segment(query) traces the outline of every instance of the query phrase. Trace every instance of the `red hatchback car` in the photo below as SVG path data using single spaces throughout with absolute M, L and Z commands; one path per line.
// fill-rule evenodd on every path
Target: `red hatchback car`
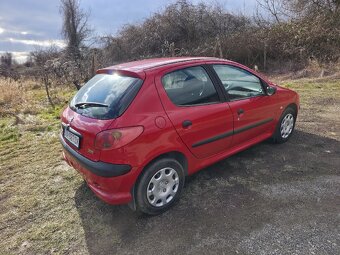
M 134 209 L 149 214 L 157 214 L 166 210 L 178 200 L 186 177 L 207 166 L 269 138 L 279 143 L 287 141 L 292 134 L 299 107 L 299 97 L 296 92 L 277 86 L 252 70 L 240 64 L 222 59 L 196 57 L 198 58 L 170 58 L 150 59 L 122 64 L 98 70 L 96 75 L 79 90 L 62 114 L 62 132 L 60 137 L 65 160 L 81 174 L 93 192 L 100 198 L 110 204 L 128 204 Z

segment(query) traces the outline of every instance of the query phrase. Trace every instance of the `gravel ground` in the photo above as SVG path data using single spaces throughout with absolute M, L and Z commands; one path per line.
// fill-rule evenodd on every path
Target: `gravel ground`
M 269 142 L 264 142 L 201 171 L 188 179 L 180 202 L 172 209 L 162 215 L 151 217 L 138 215 L 125 206 L 109 206 L 96 199 L 84 184 L 78 189 L 75 196 L 77 208 L 83 224 L 89 254 L 258 254 L 340 254 L 340 234 L 339 230 L 340 216 L 340 142 L 297 130 L 290 141 L 281 145 L 274 145 Z

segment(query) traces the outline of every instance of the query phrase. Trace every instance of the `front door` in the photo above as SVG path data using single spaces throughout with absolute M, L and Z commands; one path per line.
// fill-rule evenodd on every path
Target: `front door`
M 184 67 L 159 74 L 156 78 L 156 86 L 165 109 L 168 116 L 180 137 L 189 150 L 198 158 L 205 158 L 219 153 L 229 148 L 231 144 L 233 131 L 233 115 L 228 103 L 223 102 L 207 72 L 202 66 L 184 66 Z
M 223 65 L 219 64 L 217 65 L 213 65 L 213 69 L 214 69 L 221 82 L 229 100 L 229 104 L 233 114 L 234 122 L 234 135 L 232 143 L 232 146 L 240 145 L 249 141 L 261 135 L 272 133 L 274 126 L 274 119 L 275 113 L 273 110 L 273 106 L 274 102 L 272 97 L 266 95 L 264 87 L 261 80 L 258 77 L 244 69 L 230 65 Z

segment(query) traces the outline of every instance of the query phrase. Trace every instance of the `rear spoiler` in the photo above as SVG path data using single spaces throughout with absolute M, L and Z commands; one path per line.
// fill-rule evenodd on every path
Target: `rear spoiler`
M 117 74 L 123 76 L 127 76 L 137 78 L 144 80 L 145 78 L 145 73 L 142 71 L 135 72 L 127 70 L 116 69 L 108 68 L 104 68 L 96 71 L 96 74 Z

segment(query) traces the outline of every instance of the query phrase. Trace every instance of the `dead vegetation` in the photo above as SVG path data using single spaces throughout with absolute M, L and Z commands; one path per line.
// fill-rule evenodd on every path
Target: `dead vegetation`
M 55 104 L 54 108 L 50 105 L 47 99 L 43 88 L 38 81 L 28 80 L 25 83 L 22 79 L 17 81 L 10 79 L 0 79 L 0 140 L 4 143 L 15 141 L 17 141 L 20 136 L 27 131 L 43 132 L 55 129 L 59 123 L 59 119 L 60 111 L 64 105 L 68 102 L 75 91 L 69 87 L 64 87 L 61 89 L 55 86 L 51 88 L 51 96 Z

